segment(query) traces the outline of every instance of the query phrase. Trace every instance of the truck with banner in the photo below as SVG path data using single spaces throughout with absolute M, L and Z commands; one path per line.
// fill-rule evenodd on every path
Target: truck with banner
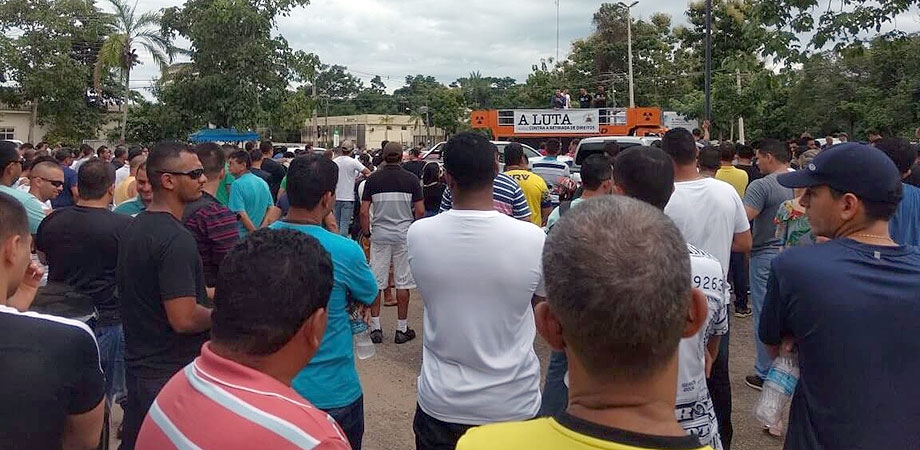
M 652 107 L 631 108 L 544 109 L 475 110 L 471 114 L 471 126 L 475 129 L 488 129 L 493 139 L 500 140 L 534 141 L 555 138 L 565 141 L 575 138 L 581 138 L 595 136 L 642 136 L 663 134 L 667 129 L 663 127 L 661 109 Z

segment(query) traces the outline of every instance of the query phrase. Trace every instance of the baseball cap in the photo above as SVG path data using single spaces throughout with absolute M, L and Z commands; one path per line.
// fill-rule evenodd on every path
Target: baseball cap
M 843 143 L 818 153 L 812 161 L 797 171 L 779 175 L 776 180 L 782 185 L 789 188 L 801 188 L 825 185 L 843 193 L 852 193 L 861 199 L 877 202 L 896 203 L 900 201 L 902 188 L 900 173 L 889 157 L 877 149 L 860 143 Z
M 14 161 L 21 161 L 21 157 L 17 150 L 18 146 L 13 142 L 4 140 L 0 142 L 0 169 L 4 168 L 10 163 Z
M 388 142 L 382 151 L 382 156 L 386 157 L 388 155 L 402 155 L 403 150 L 401 144 L 397 142 Z

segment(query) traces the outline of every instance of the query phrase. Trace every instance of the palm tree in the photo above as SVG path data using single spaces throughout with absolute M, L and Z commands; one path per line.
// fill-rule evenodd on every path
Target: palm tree
M 130 72 L 133 66 L 139 64 L 135 46 L 139 46 L 147 51 L 162 71 L 171 61 L 176 51 L 169 42 L 168 37 L 163 34 L 160 27 L 161 14 L 157 11 L 151 11 L 136 15 L 136 6 L 130 6 L 126 0 L 107 0 L 115 10 L 111 17 L 112 32 L 106 37 L 100 51 L 94 72 L 94 83 L 98 92 L 102 73 L 107 69 L 116 67 L 120 69 L 125 89 L 125 102 L 122 119 L 121 138 L 123 142 L 126 135 L 128 104 L 130 97 Z

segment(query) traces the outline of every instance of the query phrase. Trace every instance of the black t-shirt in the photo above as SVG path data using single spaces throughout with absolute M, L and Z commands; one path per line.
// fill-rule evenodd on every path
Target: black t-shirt
M 607 97 L 606 93 L 599 92 L 594 94 L 593 106 L 596 108 L 605 108 L 607 105 Z
M 421 160 L 414 160 L 412 161 L 407 161 L 402 164 L 402 167 L 406 170 L 416 175 L 420 180 L 422 177 L 424 168 L 427 163 Z
M 264 180 L 265 181 L 270 185 L 272 176 L 267 171 L 257 168 L 252 167 L 254 168 L 250 168 L 250 172 L 255 175 Z
M 590 108 L 591 106 L 592 98 L 590 94 L 585 93 L 585 94 L 579 96 L 578 99 L 580 108 Z
M 763 178 L 764 175 L 760 172 L 759 168 L 754 165 L 749 165 L 737 164 L 734 166 L 738 169 L 745 171 L 748 175 L 748 182 L 749 184 L 755 180 Z
M 273 198 L 277 198 L 278 193 L 280 189 L 281 184 L 287 173 L 287 171 L 284 165 L 272 159 L 265 158 L 262 162 L 261 170 L 268 173 L 270 175 L 270 179 L 266 180 L 269 185 Z
M 193 235 L 169 213 L 142 211 L 122 233 L 119 244 L 117 281 L 122 305 L 122 318 L 126 342 L 125 353 L 126 368 L 141 377 L 164 378 L 171 376 L 194 359 L 199 353 L 201 345 L 208 339 L 208 332 L 193 334 L 179 334 L 170 327 L 163 301 L 184 297 L 195 297 L 199 304 L 208 304 L 202 264 Z
M 77 322 L 36 313 L 23 314 L 5 306 L 0 306 L 0 405 L 0 449 L 60 449 L 67 416 L 85 413 L 97 406 L 105 394 L 105 383 L 95 340 L 88 327 Z
M 440 182 L 433 185 L 423 187 L 425 210 L 428 211 L 439 211 L 443 194 L 446 188 L 446 184 Z
M 48 281 L 66 283 L 77 292 L 93 299 L 100 326 L 108 326 L 120 323 L 119 300 L 116 288 L 116 264 L 118 253 L 118 234 L 132 222 L 132 217 L 114 213 L 104 208 L 75 206 L 57 210 L 43 220 L 37 231 L 35 243 L 37 249 L 45 254 L 49 267 Z

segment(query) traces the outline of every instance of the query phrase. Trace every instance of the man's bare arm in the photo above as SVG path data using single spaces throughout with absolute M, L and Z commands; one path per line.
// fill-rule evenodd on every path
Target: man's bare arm
M 164 306 L 166 311 L 169 324 L 174 331 L 181 334 L 192 334 L 205 331 L 211 329 L 211 309 L 198 305 L 194 297 L 180 297 L 164 301 Z
M 67 416 L 63 436 L 62 448 L 66 450 L 90 450 L 96 448 L 99 444 L 104 418 L 104 405 L 105 399 L 103 398 L 93 409 L 85 413 L 72 415 Z
M 746 253 L 751 251 L 752 245 L 752 237 L 750 229 L 740 233 L 734 233 L 731 248 L 731 252 Z
M 361 203 L 360 215 L 361 223 L 361 229 L 363 234 L 366 235 L 370 234 L 370 220 L 369 215 L 371 202 L 366 200 Z
M 251 220 L 245 211 L 241 211 L 236 213 L 238 217 L 238 221 L 242 223 L 245 228 L 250 232 L 256 231 L 256 228 Z

